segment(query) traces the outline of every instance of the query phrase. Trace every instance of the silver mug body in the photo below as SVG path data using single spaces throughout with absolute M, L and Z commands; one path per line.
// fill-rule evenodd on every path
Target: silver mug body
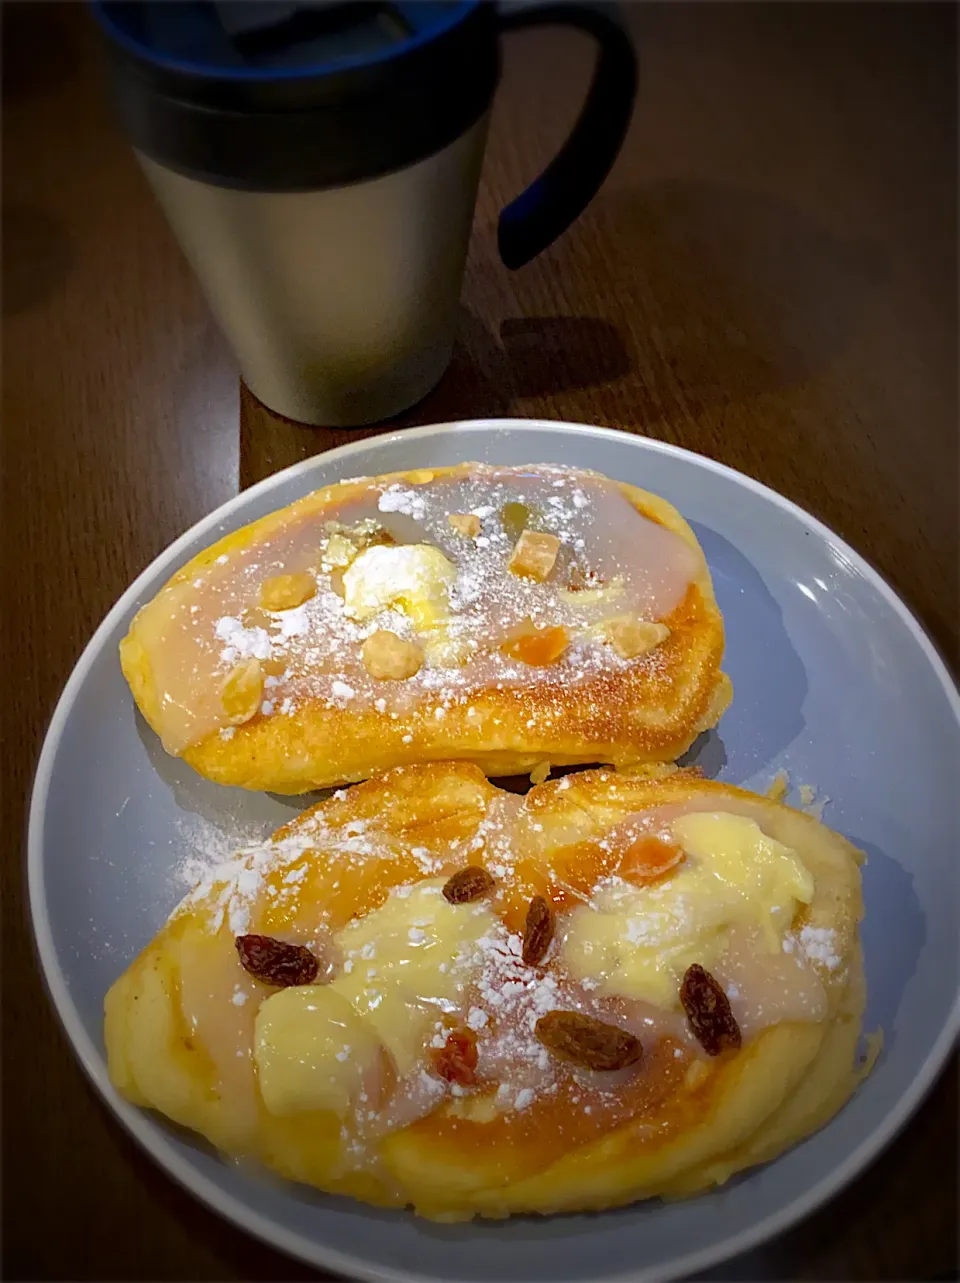
M 367 181 L 312 191 L 285 192 L 241 190 L 203 182 L 162 165 L 137 150 L 138 159 L 219 324 L 236 355 L 243 379 L 257 398 L 278 414 L 306 424 L 355 427 L 393 417 L 423 398 L 439 381 L 450 359 L 488 125 L 488 113 L 446 147 L 412 165 Z

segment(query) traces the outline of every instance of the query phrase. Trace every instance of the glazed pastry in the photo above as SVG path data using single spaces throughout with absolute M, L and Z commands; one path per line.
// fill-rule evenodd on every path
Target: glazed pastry
M 595 474 L 546 466 L 507 468 L 472 464 L 340 483 L 319 491 L 220 540 L 181 569 L 138 614 L 120 648 L 122 668 L 139 707 L 166 747 L 210 780 L 288 794 L 363 779 L 396 765 L 453 758 L 477 763 L 489 775 L 547 772 L 551 765 L 602 762 L 622 766 L 673 760 L 718 719 L 731 698 L 730 682 L 720 670 L 724 632 L 703 553 L 685 520 L 662 499 Z
M 648 1197 L 686 1194 L 723 1182 L 735 1172 L 775 1156 L 829 1120 L 851 1095 L 865 995 L 857 922 L 861 915 L 860 852 L 816 820 L 772 801 L 665 766 L 631 777 L 595 769 L 544 783 L 522 798 L 495 789 L 471 764 L 429 764 L 395 771 L 344 791 L 306 812 L 266 843 L 211 871 L 107 994 L 105 1036 L 111 1080 L 126 1097 L 198 1132 L 226 1153 L 256 1160 L 286 1177 L 378 1205 L 404 1206 L 438 1221 L 605 1208 Z

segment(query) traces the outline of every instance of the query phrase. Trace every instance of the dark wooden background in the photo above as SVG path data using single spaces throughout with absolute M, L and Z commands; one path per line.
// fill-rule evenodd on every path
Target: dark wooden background
M 951 657 L 958 656 L 956 10 L 951 5 L 631 5 L 643 68 L 638 111 L 624 151 L 601 195 L 573 230 L 533 265 L 512 276 L 495 259 L 496 210 L 534 174 L 568 128 L 590 71 L 590 49 L 572 33 L 523 33 L 510 37 L 472 242 L 457 355 L 441 387 L 403 422 L 486 415 L 547 416 L 619 426 L 704 452 L 772 485 L 836 528 L 888 576 Z M 264 1279 L 313 1277 L 200 1209 L 134 1150 L 85 1085 L 43 996 L 32 957 L 21 873 L 25 795 L 43 731 L 58 693 L 90 632 L 125 586 L 175 535 L 248 483 L 345 437 L 277 421 L 240 390 L 232 361 L 103 101 L 95 43 L 79 5 L 5 4 L 3 11 L 3 666 L 3 1276 L 10 1279 Z M 715 1276 L 763 1279 L 926 1279 L 957 1274 L 957 1078 L 955 1062 L 909 1127 L 878 1162 L 826 1210 Z

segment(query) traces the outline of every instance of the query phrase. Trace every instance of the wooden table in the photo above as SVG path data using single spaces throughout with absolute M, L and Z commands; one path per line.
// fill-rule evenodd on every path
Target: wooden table
M 630 8 L 643 62 L 640 102 L 625 150 L 600 197 L 569 235 L 531 266 L 512 276 L 495 260 L 495 212 L 537 169 L 569 125 L 590 69 L 588 48 L 572 33 L 525 33 L 510 37 L 465 285 L 459 347 L 444 382 L 404 423 L 490 415 L 544 416 L 619 426 L 701 451 L 761 479 L 811 510 L 871 558 L 912 605 L 948 654 L 957 655 L 956 15 L 951 6 L 681 5 Z M 30 4 L 4 6 L 3 231 L 4 617 L 7 639 L 4 691 L 4 1276 L 13 1279 L 251 1279 L 316 1277 L 239 1234 L 186 1197 L 132 1148 L 87 1087 L 48 1007 L 33 963 L 20 870 L 24 798 L 47 718 L 85 639 L 124 587 L 178 533 L 245 484 L 346 437 L 276 421 L 241 390 L 228 352 L 102 100 L 95 45 L 80 7 Z M 955 1063 L 902 1136 L 844 1195 L 770 1246 L 714 1273 L 723 1278 L 918 1279 L 956 1275 L 957 1076 Z

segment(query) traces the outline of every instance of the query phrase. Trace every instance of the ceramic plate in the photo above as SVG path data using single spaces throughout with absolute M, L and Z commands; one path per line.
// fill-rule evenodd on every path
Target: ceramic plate
M 535 421 L 489 421 L 427 427 L 357 442 L 281 472 L 238 496 L 177 540 L 130 587 L 97 630 L 65 688 L 41 752 L 29 817 L 29 894 L 40 958 L 56 1008 L 87 1074 L 131 1133 L 170 1174 L 222 1215 L 294 1256 L 362 1279 L 515 1283 L 661 1280 L 698 1270 L 759 1242 L 809 1212 L 857 1173 L 886 1143 L 920 1101 L 951 1048 L 960 1015 L 956 934 L 960 701 L 950 677 L 916 620 L 863 559 L 821 524 L 778 495 L 728 468 L 664 444 L 604 429 Z M 342 477 L 469 460 L 509 464 L 546 462 L 589 467 L 664 495 L 692 522 L 708 559 L 727 628 L 727 659 L 736 695 L 718 730 L 697 746 L 693 756 L 712 775 L 764 791 L 779 769 L 828 800 L 824 819 L 866 851 L 864 935 L 869 990 L 866 1029 L 882 1028 L 886 1039 L 877 1067 L 853 1099 L 824 1130 L 775 1161 L 697 1199 L 665 1205 L 654 1202 L 604 1214 L 437 1227 L 397 1212 L 381 1212 L 234 1166 L 118 1098 L 108 1083 L 100 1030 L 105 990 L 158 929 L 186 888 L 185 856 L 198 849 L 206 856 L 268 831 L 291 815 L 291 803 L 209 784 L 163 752 L 136 712 L 118 665 L 117 647 L 134 614 L 181 565 L 218 536 Z

